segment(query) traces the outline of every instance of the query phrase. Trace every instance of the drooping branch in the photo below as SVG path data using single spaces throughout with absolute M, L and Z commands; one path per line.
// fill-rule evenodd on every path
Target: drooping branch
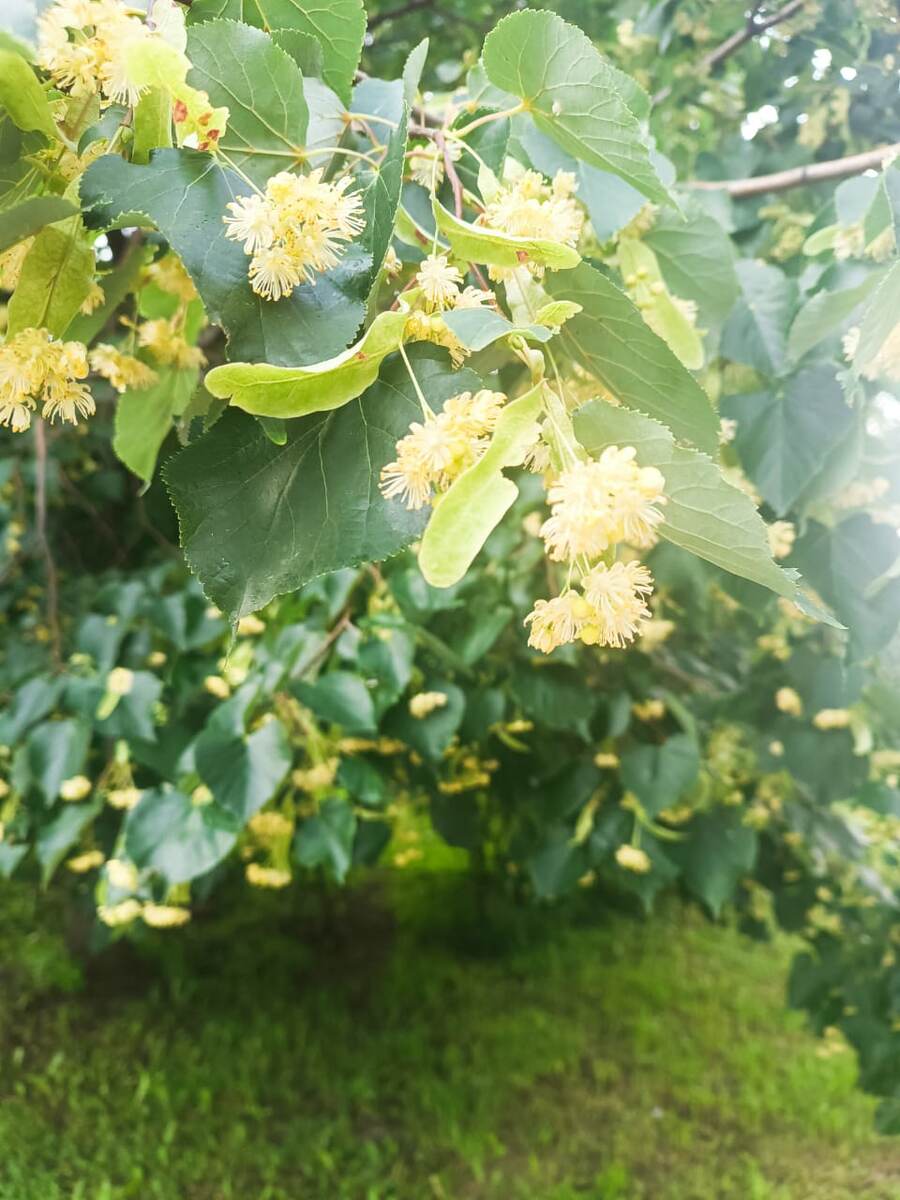
M 770 16 L 757 19 L 756 14 L 760 6 L 756 3 L 745 26 L 736 32 L 704 56 L 698 65 L 700 75 L 713 70 L 722 62 L 748 42 L 770 28 L 790 18 L 804 7 L 805 0 L 790 0 L 785 5 Z M 674 86 L 668 84 L 653 96 L 653 104 L 661 103 L 671 95 Z
M 873 169 L 880 169 L 887 159 L 900 153 L 900 142 L 891 145 L 836 159 L 806 165 L 770 174 L 735 180 L 705 181 L 691 181 L 682 185 L 693 190 L 724 191 L 733 198 L 745 198 L 772 192 L 788 190 L 806 184 L 839 179 Z

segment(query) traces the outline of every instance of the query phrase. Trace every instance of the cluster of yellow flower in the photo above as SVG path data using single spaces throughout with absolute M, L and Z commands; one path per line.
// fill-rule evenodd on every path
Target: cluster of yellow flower
M 100 343 L 90 352 L 90 364 L 93 371 L 107 379 L 117 392 L 122 393 L 129 389 L 140 390 L 151 386 L 157 381 L 157 375 L 148 365 L 108 344 Z
M 0 347 L 0 424 L 22 433 L 30 427 L 32 413 L 42 400 L 42 416 L 52 422 L 57 418 L 75 424 L 77 419 L 94 413 L 96 407 L 89 391 L 81 381 L 88 375 L 88 357 L 86 347 L 79 342 L 66 342 L 54 340 L 46 329 L 23 329 Z
M 397 443 L 395 461 L 386 465 L 381 472 L 381 491 L 386 498 L 402 498 L 409 509 L 419 509 L 431 501 L 434 490 L 443 491 L 467 468 L 483 454 L 506 398 L 504 394 L 481 389 L 477 393 L 464 392 L 447 400 L 442 411 L 438 414 L 428 413 L 423 422 L 412 423 L 408 434 Z
M 245 253 L 251 257 L 249 276 L 253 291 L 269 300 L 277 300 L 289 294 L 301 282 L 314 282 L 316 274 L 329 270 L 338 262 L 342 244 L 359 235 L 365 227 L 360 194 L 346 192 L 351 180 L 349 176 L 334 182 L 323 181 L 323 169 L 319 168 L 304 176 L 282 171 L 269 179 L 264 192 L 240 198 L 227 206 L 232 215 L 224 217 L 228 238 L 242 242 Z
M 214 147 L 224 130 L 228 116 L 227 108 L 211 108 L 208 94 L 190 86 L 184 80 L 190 65 L 184 54 L 186 43 L 184 11 L 174 0 L 155 0 L 150 26 L 121 0 L 60 0 L 43 13 L 38 24 L 38 64 L 46 70 L 57 87 L 76 97 L 98 95 L 103 102 L 135 106 L 150 84 L 163 78 L 173 97 L 173 115 L 181 144 L 193 144 L 204 150 Z M 147 61 L 147 51 L 157 51 L 154 70 Z M 159 50 L 165 50 L 160 67 Z
M 469 286 L 462 287 L 463 278 L 459 269 L 443 254 L 432 253 L 423 260 L 415 278 L 419 291 L 405 329 L 405 336 L 410 340 L 423 340 L 442 346 L 448 350 L 455 365 L 460 365 L 469 352 L 444 321 L 442 314 L 449 309 L 472 309 L 494 304 L 495 298 L 493 292 Z M 404 310 L 409 307 L 405 299 L 401 299 L 401 306 Z
M 559 596 L 537 602 L 525 621 L 531 626 L 528 644 L 546 654 L 558 646 L 578 639 L 588 645 L 623 647 L 635 638 L 652 616 L 646 602 L 654 586 L 649 570 L 636 561 L 609 561 L 613 547 L 622 542 L 646 549 L 656 542 L 656 528 L 664 517 L 658 505 L 665 504 L 663 475 L 654 467 L 638 467 L 634 447 L 608 446 L 597 461 L 579 462 L 563 471 L 548 487 L 549 516 L 540 529 L 550 560 L 570 563 L 570 584 Z M 580 591 L 570 585 L 574 571 L 580 573 Z
M 572 197 L 577 185 L 574 174 L 559 170 L 550 185 L 537 171 L 526 170 L 513 182 L 503 187 L 491 199 L 476 223 L 516 237 L 547 240 L 575 247 L 581 234 L 584 221 L 584 212 Z M 499 281 L 510 277 L 516 268 L 490 267 L 491 279 Z M 529 260 L 526 267 L 535 278 L 543 277 L 545 267 Z

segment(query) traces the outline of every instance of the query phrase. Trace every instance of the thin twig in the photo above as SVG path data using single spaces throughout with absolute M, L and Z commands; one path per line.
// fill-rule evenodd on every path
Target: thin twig
M 724 191 L 734 198 L 744 198 L 776 191 L 783 191 L 807 184 L 830 180 L 834 180 L 861 173 L 867 170 L 880 168 L 889 157 L 900 154 L 900 142 L 891 145 L 837 159 L 814 163 L 771 174 L 735 180 L 705 181 L 690 181 L 682 185 L 693 190 Z
M 453 191 L 455 215 L 458 219 L 462 219 L 463 207 L 463 189 L 445 138 L 442 131 L 435 131 L 434 140 L 436 145 L 442 154 L 445 166 L 445 173 Z
M 806 0 L 792 0 L 770 16 L 760 19 L 755 18 L 760 5 L 756 4 L 746 25 L 701 58 L 697 68 L 700 75 L 713 70 L 723 61 L 750 41 L 768 29 L 790 18 L 803 8 Z M 656 105 L 664 101 L 672 94 L 673 86 L 668 84 L 653 96 L 652 103 Z
M 47 533 L 47 447 L 45 423 L 40 417 L 34 421 L 35 463 L 35 515 L 37 539 L 44 560 L 47 586 L 46 618 L 51 637 L 51 648 L 55 664 L 59 666 L 61 662 L 61 642 L 58 607 L 58 575 Z

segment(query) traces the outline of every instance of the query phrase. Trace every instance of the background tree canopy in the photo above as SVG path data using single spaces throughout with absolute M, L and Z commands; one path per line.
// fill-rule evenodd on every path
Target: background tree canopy
M 900 782 L 900 404 L 898 13 L 878 0 L 774 4 L 570 1 L 517 7 L 471 0 L 315 4 L 299 0 L 157 0 L 145 21 L 110 0 L 59 5 L 9 4 L 0 41 L 0 284 L 5 300 L 0 366 L 2 580 L 0 875 L 65 887 L 91 905 L 94 946 L 184 924 L 234 878 L 261 889 L 333 887 L 379 862 L 408 867 L 424 826 L 461 854 L 475 878 L 525 904 L 553 906 L 572 894 L 649 913 L 674 891 L 760 940 L 786 929 L 800 938 L 790 992 L 819 1034 L 840 1029 L 858 1051 L 861 1086 L 879 1097 L 878 1128 L 900 1133 Z

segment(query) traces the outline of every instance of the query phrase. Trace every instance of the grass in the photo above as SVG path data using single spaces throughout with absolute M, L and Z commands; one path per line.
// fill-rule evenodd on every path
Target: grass
M 649 923 L 597 912 L 550 927 L 546 917 L 467 918 L 470 897 L 452 874 L 421 876 L 393 872 L 311 911 L 309 897 L 246 896 L 209 920 L 79 964 L 64 947 L 59 903 L 6 884 L 0 894 L 0 1200 L 616 1200 L 895 1200 L 900 1194 L 898 1146 L 871 1133 L 872 1103 L 854 1090 L 855 1062 L 848 1051 L 827 1054 L 782 1007 L 787 948 L 755 946 L 675 904 Z

